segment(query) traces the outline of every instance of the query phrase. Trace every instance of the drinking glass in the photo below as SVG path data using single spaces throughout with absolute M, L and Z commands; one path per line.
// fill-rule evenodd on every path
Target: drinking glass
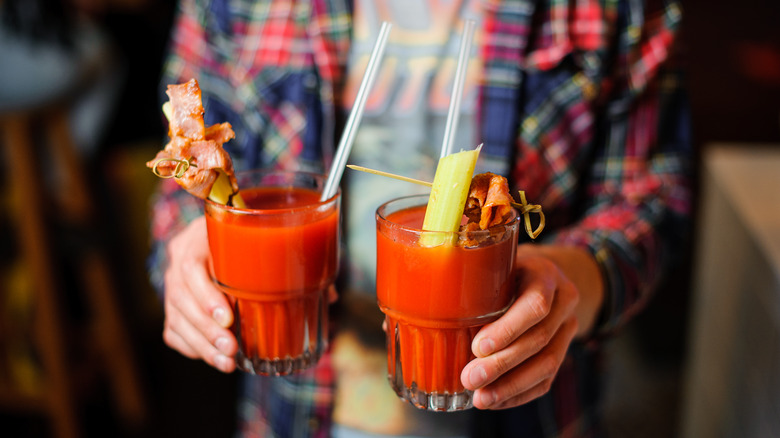
M 239 369 L 254 374 L 280 376 L 302 371 L 315 364 L 327 346 L 328 310 L 328 290 L 334 281 L 338 265 L 340 193 L 325 201 L 319 200 L 326 176 L 311 173 L 276 171 L 252 171 L 236 175 L 247 208 L 230 207 L 206 200 L 205 210 L 214 279 L 218 287 L 227 297 L 234 313 L 233 331 L 240 346 L 235 360 Z
M 506 224 L 473 232 L 445 233 L 448 243 L 432 247 L 421 246 L 419 241 L 428 195 L 394 199 L 380 206 L 376 213 L 377 235 L 377 301 L 386 319 L 388 379 L 398 396 L 421 409 L 436 411 L 456 411 L 472 408 L 472 393 L 461 385 L 460 375 L 466 364 L 474 358 L 471 348 L 472 340 L 481 327 L 502 315 L 513 301 L 516 285 L 512 274 L 516 250 L 519 219 L 516 211 Z

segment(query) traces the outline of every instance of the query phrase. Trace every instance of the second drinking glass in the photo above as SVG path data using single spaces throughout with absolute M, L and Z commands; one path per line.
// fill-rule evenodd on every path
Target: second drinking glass
M 514 209 L 511 219 L 505 224 L 474 232 L 448 233 L 446 241 L 459 243 L 427 247 L 420 245 L 421 228 L 428 199 L 427 195 L 395 199 L 384 204 L 377 209 L 377 296 L 379 305 L 386 318 L 388 376 L 391 385 L 399 396 L 421 409 L 437 411 L 457 411 L 472 407 L 472 392 L 464 388 L 460 380 L 461 371 L 474 357 L 471 350 L 471 342 L 480 328 L 503 314 L 512 302 L 516 288 L 512 274 L 516 250 L 519 219 Z

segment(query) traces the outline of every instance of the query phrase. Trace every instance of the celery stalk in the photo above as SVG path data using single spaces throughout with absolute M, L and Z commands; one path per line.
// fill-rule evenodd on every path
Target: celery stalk
M 439 161 L 434 178 L 422 229 L 428 231 L 457 232 L 461 223 L 464 208 L 480 148 L 469 151 L 463 151 L 445 156 Z M 454 244 L 457 236 L 440 233 L 422 233 L 420 237 L 420 244 L 427 247 L 445 244 Z

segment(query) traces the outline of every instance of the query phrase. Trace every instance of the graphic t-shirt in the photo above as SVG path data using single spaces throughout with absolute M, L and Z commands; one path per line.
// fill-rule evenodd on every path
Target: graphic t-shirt
M 377 1 L 362 0 L 355 3 L 354 33 L 345 103 L 351 105 L 358 90 L 382 22 L 392 22 L 385 54 L 369 97 L 348 163 L 432 182 L 440 154 L 454 82 L 462 33 L 466 18 L 477 22 L 462 93 L 462 101 L 452 151 L 474 149 L 478 143 L 475 132 L 474 116 L 477 93 L 477 76 L 482 69 L 478 56 L 480 11 L 478 2 L 469 0 L 432 2 L 412 0 Z M 379 205 L 395 197 L 430 192 L 429 188 L 388 178 L 347 169 L 344 176 L 345 200 L 346 260 L 350 287 L 372 295 L 375 291 L 375 211 Z
M 368 98 L 348 163 L 432 182 L 441 150 L 457 66 L 462 33 L 466 19 L 473 19 L 478 30 L 480 18 L 478 2 L 469 0 L 432 2 L 409 0 L 382 1 L 360 0 L 355 3 L 353 41 L 350 54 L 345 104 L 352 105 L 359 88 L 382 22 L 392 23 L 383 60 Z M 338 381 L 332 435 L 337 438 L 392 436 L 417 437 L 443 436 L 454 437 L 467 435 L 468 412 L 445 414 L 422 411 L 399 399 L 387 381 L 386 350 L 362 346 L 353 334 L 342 333 L 333 340 L 333 362 Z M 396 197 L 431 192 L 427 187 L 348 169 L 343 178 L 344 220 L 348 293 L 357 293 L 371 300 L 375 296 L 376 246 L 375 210 L 383 203 Z M 477 145 L 474 120 L 477 76 L 482 70 L 478 56 L 479 32 L 475 31 L 462 93 L 459 118 L 452 151 L 474 149 Z

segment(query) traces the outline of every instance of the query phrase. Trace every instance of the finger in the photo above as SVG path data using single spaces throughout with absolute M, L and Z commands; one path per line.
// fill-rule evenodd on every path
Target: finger
M 487 409 L 496 410 L 506 409 L 519 406 L 532 401 L 546 394 L 550 390 L 553 380 L 552 378 L 543 381 L 526 391 L 503 402 L 497 403 Z
M 511 370 L 489 385 L 476 391 L 474 395 L 474 406 L 483 409 L 493 408 L 497 406 L 503 406 L 516 397 L 518 400 L 533 399 L 549 391 L 549 386 L 540 394 L 534 388 L 548 380 L 553 381 L 564 359 L 569 346 L 576 333 L 577 327 L 576 319 L 572 317 L 567 320 L 553 338 L 548 347 L 519 366 Z
M 181 263 L 180 267 L 182 280 L 191 292 L 194 299 L 205 314 L 209 315 L 211 319 L 224 328 L 230 327 L 233 322 L 233 313 L 226 297 L 216 286 L 204 264 L 194 260 L 188 260 Z
M 185 342 L 183 338 L 170 327 L 166 325 L 163 331 L 163 339 L 166 345 L 182 354 L 183 355 L 191 359 L 200 359 L 196 351 Z
M 520 269 L 519 275 L 523 278 L 519 289 L 521 293 L 505 314 L 495 321 L 484 326 L 477 334 L 472 343 L 472 350 L 476 357 L 485 357 L 506 347 L 529 329 L 549 315 L 555 295 L 556 281 L 561 275 L 551 269 L 558 270 L 553 266 L 548 266 L 543 269 Z
M 168 339 L 174 344 L 168 344 L 178 350 L 187 357 L 204 360 L 208 364 L 224 372 L 231 372 L 235 367 L 235 362 L 232 358 L 237 351 L 238 346 L 234 336 L 230 332 L 220 328 L 212 322 L 209 323 L 222 331 L 215 332 L 222 335 L 209 340 L 204 332 L 191 323 L 189 319 L 174 306 L 167 307 L 164 335 L 167 343 Z
M 223 327 L 227 328 L 232 324 L 233 315 L 227 300 L 222 292 L 216 287 L 209 272 L 209 262 L 210 258 L 205 217 L 201 216 L 193 221 L 180 233 L 172 239 L 167 246 L 167 250 L 170 261 L 170 267 L 166 274 L 166 292 L 170 290 L 177 291 L 182 287 L 192 292 L 192 296 L 198 303 L 205 313 L 209 315 Z
M 217 347 L 226 355 L 231 356 L 235 354 L 237 350 L 237 343 L 234 336 L 231 331 L 220 325 L 214 316 L 206 314 L 203 308 L 192 298 L 192 293 L 183 289 L 172 291 L 166 296 L 165 304 L 167 320 L 181 324 L 180 320 L 184 320 L 190 325 L 211 344 Z

